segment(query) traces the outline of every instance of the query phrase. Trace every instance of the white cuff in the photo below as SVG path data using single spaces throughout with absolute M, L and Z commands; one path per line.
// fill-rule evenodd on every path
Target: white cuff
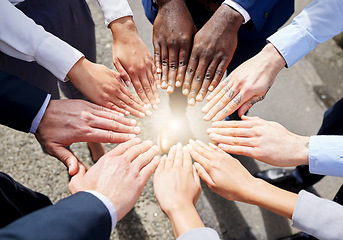
M 133 13 L 131 9 L 127 0 L 98 0 L 104 16 L 106 26 L 107 26 L 113 21 L 123 17 L 129 16 L 133 16 Z
M 112 231 L 115 227 L 117 222 L 117 214 L 115 209 L 112 203 L 107 197 L 100 193 L 96 191 L 92 190 L 88 190 L 84 192 L 87 192 L 92 194 L 96 197 L 101 201 L 102 201 L 104 205 L 105 205 L 108 210 L 111 217 L 112 225 Z
M 247 23 L 251 18 L 249 14 L 241 5 L 237 3 L 232 0 L 226 0 L 222 3 L 225 4 L 231 7 L 237 11 L 243 16 L 244 20 L 243 24 Z
M 49 102 L 50 102 L 51 96 L 52 95 L 48 94 L 40 109 L 35 117 L 32 122 L 30 130 L 30 133 L 35 134 L 36 131 L 45 112 Z

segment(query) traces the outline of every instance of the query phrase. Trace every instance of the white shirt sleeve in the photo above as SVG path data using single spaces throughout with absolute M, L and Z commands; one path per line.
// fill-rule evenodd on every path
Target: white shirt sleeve
M 206 227 L 202 227 L 204 228 L 195 228 L 181 234 L 177 239 L 178 240 L 216 240 L 220 240 L 220 238 L 218 234 L 214 229 Z
M 112 225 L 112 231 L 115 227 L 117 222 L 117 214 L 115 209 L 112 203 L 107 197 L 100 193 L 96 191 L 92 190 L 87 190 L 89 191 L 84 191 L 94 195 L 96 197 L 101 201 L 102 201 L 104 205 L 105 205 L 108 210 L 111 217 Z
M 30 62 L 35 61 L 48 70 L 59 79 L 63 81 L 71 68 L 83 55 L 82 53 L 57 37 L 45 31 L 43 27 L 36 24 L 33 20 L 29 18 L 7 0 L 0 0 L 0 51 L 15 58 Z
M 232 0 L 226 0 L 222 3 L 225 4 L 231 7 L 241 14 L 243 16 L 244 20 L 243 24 L 247 23 L 251 18 L 249 14 L 241 5 L 237 3 Z
M 127 0 L 98 0 L 100 6 L 102 10 L 105 20 L 106 27 L 107 26 L 113 21 L 120 18 L 128 16 L 133 16 L 133 13 L 131 9 Z
M 297 16 L 293 19 L 292 23 L 270 36 L 267 40 L 276 47 L 287 63 L 287 67 L 290 67 L 312 50 L 319 44 L 324 42 L 343 31 L 343 0 L 314 0 Z
M 48 94 L 40 109 L 35 117 L 32 122 L 30 130 L 30 133 L 35 134 L 35 133 L 46 110 L 51 98 L 51 96 L 52 95 Z
M 318 135 L 316 136 L 311 136 L 309 144 L 309 169 L 311 173 L 334 176 L 343 177 L 343 136 Z

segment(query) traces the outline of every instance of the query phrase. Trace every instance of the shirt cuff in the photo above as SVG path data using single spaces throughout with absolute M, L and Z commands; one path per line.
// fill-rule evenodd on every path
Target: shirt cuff
M 220 238 L 218 234 L 214 229 L 206 227 L 201 227 L 203 228 L 195 228 L 185 232 L 180 235 L 177 239 L 178 240 L 195 240 L 193 239 L 202 240 L 220 240 Z
M 133 16 L 133 13 L 127 0 L 115 0 L 117 1 L 109 0 L 98 0 L 99 3 L 104 16 L 106 26 L 107 26 L 113 21 L 123 17 L 129 16 Z
M 102 201 L 104 205 L 105 205 L 108 210 L 111 217 L 112 225 L 112 231 L 115 227 L 117 222 L 117 216 L 115 208 L 112 203 L 107 197 L 100 193 L 96 191 L 92 190 L 88 190 L 84 192 L 87 192 L 92 194 L 96 197 L 101 201 Z
M 79 59 L 84 56 L 81 52 L 74 48 L 72 46 L 53 35 L 49 33 L 49 35 L 38 48 L 35 57 L 36 62 L 48 70 L 61 81 L 67 81 L 65 79 L 67 75 L 70 70 Z
M 241 14 L 243 16 L 244 20 L 243 24 L 247 23 L 251 18 L 248 12 L 239 4 L 231 0 L 226 0 L 222 3 L 225 4 L 231 7 Z
M 309 169 L 311 173 L 334 176 L 343 177 L 343 136 L 328 136 L 318 135 L 316 136 L 311 136 L 309 144 Z
M 35 117 L 32 122 L 30 130 L 30 133 L 35 134 L 36 131 L 44 114 L 49 103 L 52 95 L 48 94 L 40 109 Z

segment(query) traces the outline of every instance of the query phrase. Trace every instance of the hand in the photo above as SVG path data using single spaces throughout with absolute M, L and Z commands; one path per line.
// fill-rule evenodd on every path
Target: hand
M 118 146 L 106 154 L 92 167 L 86 172 L 85 168 L 81 167 L 79 172 L 72 178 L 69 184 L 69 189 L 72 194 L 81 191 L 94 190 L 106 196 L 112 203 L 116 210 L 118 221 L 124 217 L 132 208 L 141 194 L 147 181 L 155 170 L 159 162 L 159 158 L 157 157 L 158 149 L 156 146 L 152 146 L 152 142 L 145 142 L 141 143 L 140 139 L 135 138 Z
M 166 89 L 169 94 L 173 92 L 175 87 L 181 87 L 185 74 L 189 58 L 194 36 L 197 30 L 195 25 L 184 1 L 185 0 L 176 0 L 168 1 L 158 0 L 159 10 L 153 26 L 153 39 L 155 64 L 157 68 L 157 73 L 161 73 L 161 88 Z
M 120 143 L 136 137 L 141 131 L 139 127 L 136 127 L 136 121 L 122 117 L 119 113 L 82 100 L 51 100 L 36 131 L 35 136 L 40 143 L 50 155 L 56 157 L 68 167 L 70 175 L 74 175 L 78 170 L 78 162 L 76 157 L 69 151 L 65 148 L 75 142 L 101 142 Z
M 113 50 L 113 63 L 128 87 L 132 81 L 132 83 L 140 99 L 146 104 L 151 104 L 155 110 L 157 109 L 157 105 L 160 101 L 157 89 L 157 83 L 159 83 L 159 78 L 156 72 L 156 69 L 154 65 L 153 59 L 149 51 L 139 36 L 134 22 L 131 16 L 127 16 L 118 19 L 110 23 L 109 26 L 112 31 L 113 39 L 112 52 Z
M 196 100 L 200 102 L 203 100 L 208 90 L 212 91 L 220 81 L 224 74 L 226 69 L 232 58 L 237 46 L 237 32 L 244 20 L 241 14 L 237 12 L 227 5 L 223 4 L 217 10 L 207 23 L 203 26 L 195 36 L 194 42 L 183 88 L 184 95 L 188 95 L 188 102 L 190 105 L 194 105 Z
M 154 177 L 154 191 L 157 199 L 163 212 L 165 212 L 170 220 L 173 230 L 176 239 L 181 234 L 193 228 L 198 228 L 204 226 L 194 207 L 200 195 L 201 191 L 200 178 L 193 167 L 191 158 L 186 147 L 182 147 L 180 142 L 177 145 L 172 147 L 169 152 L 168 157 L 162 157 L 159 165 L 156 170 Z
M 110 109 L 117 111 L 126 115 L 130 113 L 137 117 L 143 117 L 146 115 L 151 115 L 151 112 L 146 109 L 143 102 L 136 97 L 127 89 L 123 85 L 119 73 L 113 71 L 102 65 L 93 63 L 82 57 L 71 69 L 68 74 L 69 79 L 74 85 L 77 88 L 90 100 L 95 103 Z
M 278 123 L 264 120 L 257 117 L 252 117 L 242 116 L 242 121 L 220 121 L 212 123 L 212 129 L 208 129 L 210 139 L 218 143 L 220 148 L 227 152 L 235 154 L 248 156 L 271 165 L 282 167 L 286 167 L 295 166 L 303 164 L 308 164 L 309 141 L 309 137 L 300 136 L 292 133 Z
M 207 120 L 219 121 L 223 119 L 239 109 L 238 113 L 240 117 L 246 113 L 255 103 L 264 99 L 268 91 L 274 82 L 277 75 L 286 64 L 285 60 L 283 58 L 273 46 L 274 45 L 268 43 L 263 50 L 254 57 L 246 61 L 237 68 L 224 80 L 217 87 L 206 99 L 210 102 L 205 105 L 202 110 L 205 113 L 204 120 L 209 121 Z
M 239 201 L 259 206 L 291 219 L 297 200 L 297 195 L 295 194 L 276 187 L 260 179 L 254 178 L 242 165 L 238 160 L 225 153 L 225 152 L 218 147 L 212 144 L 209 146 L 199 141 L 191 141 L 191 155 L 196 162 L 194 164 L 201 179 L 208 185 L 210 189 L 226 199 L 231 200 Z

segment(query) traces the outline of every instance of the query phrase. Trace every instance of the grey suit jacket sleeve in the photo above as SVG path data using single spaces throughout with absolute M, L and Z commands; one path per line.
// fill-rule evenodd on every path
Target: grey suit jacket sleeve
M 178 240 L 219 240 L 220 238 L 218 234 L 215 230 L 210 228 L 205 227 L 203 228 L 199 228 L 193 229 L 182 234 L 176 239 Z
M 302 190 L 298 195 L 296 206 L 294 210 L 292 218 L 293 222 L 293 226 L 303 231 L 320 239 L 335 240 L 342 239 L 343 233 L 342 221 L 343 219 L 343 206 L 335 202 L 325 199 L 320 198 L 306 191 Z
M 111 218 L 107 208 L 99 199 L 90 193 L 84 192 L 80 192 L 64 199 L 55 204 L 34 212 L 23 217 L 1 229 L 0 230 L 0 239 L 5 240 L 13 239 L 38 240 L 56 240 L 66 239 L 71 240 L 90 240 L 94 239 L 101 240 L 108 240 L 111 232 Z

